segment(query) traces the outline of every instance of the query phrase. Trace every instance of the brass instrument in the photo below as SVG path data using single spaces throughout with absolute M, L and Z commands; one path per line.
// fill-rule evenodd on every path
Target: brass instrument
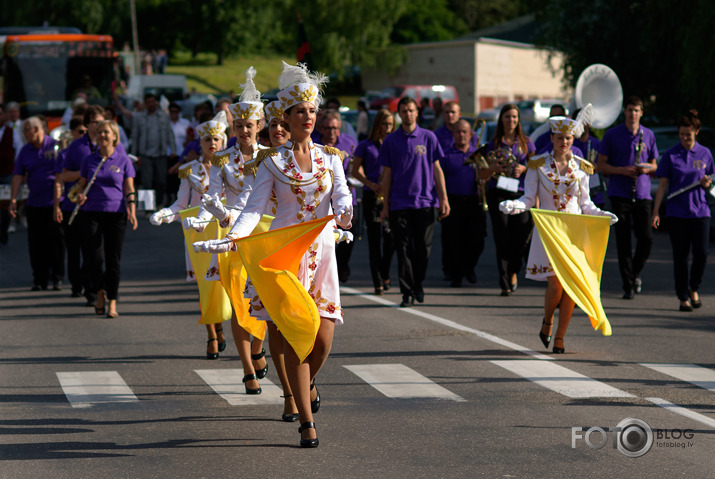
M 477 179 L 479 191 L 482 201 L 484 210 L 487 211 L 488 207 L 486 196 L 486 179 L 480 179 L 478 172 L 481 169 L 489 169 L 495 164 L 499 165 L 500 172 L 491 174 L 493 178 L 498 178 L 499 176 L 514 177 L 514 168 L 519 163 L 510 148 L 501 148 L 490 152 L 485 156 L 487 145 L 484 145 L 476 151 L 465 161 L 465 165 L 469 165 L 477 170 Z

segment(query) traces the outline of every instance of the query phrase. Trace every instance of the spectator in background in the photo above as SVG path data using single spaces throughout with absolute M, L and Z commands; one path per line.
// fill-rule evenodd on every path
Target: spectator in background
M 419 123 L 420 127 L 427 129 L 431 129 L 436 117 L 434 109 L 430 106 L 430 99 L 426 98 L 422 98 L 420 102 L 419 117 Z
M 473 134 L 470 123 L 460 118 L 453 126 L 454 145 L 446 151 L 440 162 L 444 175 L 450 210 L 450 215 L 442 220 L 442 231 L 443 269 L 450 278 L 452 287 L 461 287 L 463 278 L 473 285 L 477 282 L 475 268 L 484 249 L 487 228 L 485 211 L 478 193 L 477 172 L 475 165 L 464 164 L 466 160 L 476 151 L 477 147 L 471 144 Z
M 356 131 L 359 141 L 366 140 L 368 135 L 369 129 L 369 116 L 368 112 L 367 107 L 364 101 L 360 100 L 357 104 L 358 113 L 357 116 L 357 126 Z
M 83 93 L 79 93 L 75 98 L 70 106 L 67 107 L 64 112 L 61 121 L 61 125 L 67 126 L 73 116 L 83 115 L 84 111 L 76 111 L 79 106 L 83 105 L 87 105 L 86 95 Z
M 6 109 L 8 117 L 6 121 L 6 125 L 10 126 L 20 137 L 24 145 L 26 141 L 25 137 L 22 131 L 22 121 L 20 118 L 20 108 L 19 103 L 12 101 L 6 104 Z
M 168 64 L 168 55 L 166 49 L 160 49 L 156 57 L 156 70 L 158 74 L 164 74 L 166 68 Z
M 434 131 L 434 132 L 444 153 L 445 152 L 451 149 L 454 144 L 454 139 L 453 130 L 455 123 L 461 119 L 461 109 L 459 103 L 455 101 L 449 101 L 443 106 L 442 113 L 443 125 Z M 478 138 L 472 134 L 470 146 L 478 147 Z
M 443 126 L 444 122 L 444 119 L 442 115 L 443 111 L 443 101 L 441 97 L 436 97 L 432 99 L 432 106 L 435 113 L 435 119 L 430 129 L 433 131 L 435 131 Z
M 382 189 L 384 197 L 381 219 L 389 219 L 398 260 L 398 269 L 402 299 L 400 307 L 409 307 L 416 301 L 420 303 L 424 301 L 423 284 L 430 252 L 437 205 L 440 218 L 448 217 L 450 210 L 443 175 L 438 159 L 444 156 L 434 133 L 417 126 L 418 111 L 415 100 L 405 96 L 398 102 L 398 112 L 403 121 L 401 127 L 386 137 L 380 150 L 378 162 L 383 166 Z
M 158 108 L 158 101 L 152 93 L 146 93 L 144 100 L 146 110 L 135 114 L 132 131 L 132 151 L 139 159 L 142 188 L 154 188 L 156 192 L 156 205 L 164 206 L 167 199 L 165 195 L 167 180 L 169 158 L 174 161 L 177 155 L 175 142 L 168 114 Z M 170 151 L 169 157 L 165 154 Z
M 120 139 L 119 144 L 121 144 L 125 150 L 129 149 L 129 141 L 126 133 L 122 125 L 117 124 L 119 131 L 120 135 Z M 105 118 L 114 122 L 117 123 L 117 117 L 115 108 L 111 105 L 104 108 L 105 114 Z
M 326 100 L 325 106 L 325 110 L 334 110 L 340 112 L 341 105 L 340 100 L 336 97 L 331 97 Z M 350 136 L 355 139 L 359 138 L 358 137 L 356 132 L 352 125 L 348 122 L 343 122 L 341 125 L 341 133 L 346 134 Z
M 187 129 L 190 127 L 190 122 L 181 116 L 181 108 L 176 102 L 171 102 L 169 105 L 169 117 L 175 141 L 175 151 L 182 151 L 186 144 Z
M 53 283 L 53 290 L 61 290 L 61 283 L 64 273 L 64 260 L 57 228 L 52 217 L 53 192 L 55 176 L 55 142 L 50 136 L 45 134 L 41 121 L 36 117 L 31 117 L 23 122 L 23 132 L 27 142 L 16 159 L 11 186 L 10 215 L 14 218 L 17 214 L 17 198 L 21 184 L 27 182 L 29 192 L 25 208 L 28 226 L 28 245 L 33 278 L 32 291 L 46 290 L 50 279 Z

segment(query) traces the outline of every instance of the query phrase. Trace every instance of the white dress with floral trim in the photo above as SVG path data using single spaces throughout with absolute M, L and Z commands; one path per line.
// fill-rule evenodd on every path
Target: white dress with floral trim
M 240 150 L 240 144 L 236 143 L 233 147 L 215 153 L 212 162 L 212 167 L 209 174 L 209 187 L 207 194 L 211 196 L 218 194 L 220 198 L 225 200 L 231 214 L 220 226 L 224 227 L 229 226 L 234 222 L 248 197 L 248 195 L 242 194 L 246 186 L 246 178 L 244 172 L 245 165 L 255 160 L 258 152 L 265 147 L 254 144 L 252 157 L 245 159 Z M 205 275 L 205 280 L 219 281 L 220 277 L 217 257 L 213 253 L 211 263 Z M 213 216 L 201 205 L 197 217 L 207 220 Z
M 258 168 L 247 203 L 228 236 L 235 238 L 248 236 L 266 211 L 270 209 L 272 191 L 277 202 L 276 214 L 270 228 L 272 230 L 324 217 L 343 207 L 352 204 L 352 196 L 348 188 L 342 166 L 342 160 L 338 154 L 327 153 L 324 146 L 309 143 L 312 165 L 311 172 L 302 172 L 295 161 L 292 151 L 294 144 L 290 139 L 286 145 L 275 148 L 276 155 L 267 155 Z M 302 258 L 299 268 L 298 278 L 316 303 L 321 317 L 335 319 L 336 324 L 343 324 L 343 315 L 340 299 L 334 236 L 335 222 L 330 221 Z M 245 296 L 251 300 L 251 315 L 259 319 L 269 319 L 249 279 L 246 286 Z
M 527 209 L 534 207 L 538 197 L 540 209 L 578 214 L 601 216 L 605 215 L 604 211 L 599 209 L 591 200 L 589 194 L 589 174 L 583 168 L 592 171 L 593 167 L 588 161 L 576 156 L 572 156 L 564 173 L 559 174 L 552 152 L 533 157 L 528 164 L 528 169 L 525 180 L 524 195 L 516 201 L 524 202 Z M 526 270 L 526 277 L 533 280 L 544 281 L 555 274 L 551 266 L 536 227 L 534 227 Z
M 167 223 L 180 220 L 179 211 L 200 205 L 202 195 L 208 191 L 209 185 L 209 173 L 203 163 L 203 157 L 199 159 L 191 161 L 180 167 L 178 175 L 180 179 L 180 184 L 176 201 L 171 205 L 163 210 L 169 210 L 174 215 L 167 218 Z M 195 281 L 195 273 L 189 255 L 187 248 L 185 246 L 186 277 L 187 281 Z M 200 186 L 188 180 L 189 175 L 193 175 L 200 180 Z

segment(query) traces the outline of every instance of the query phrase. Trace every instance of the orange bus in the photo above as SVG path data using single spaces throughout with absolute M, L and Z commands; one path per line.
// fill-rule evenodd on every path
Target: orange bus
M 80 93 L 84 93 L 90 104 L 108 105 L 112 98 L 115 53 L 111 36 L 74 33 L 31 33 L 5 36 L 2 48 L 2 65 L 0 83 L 1 100 L 4 104 L 14 100 L 20 104 L 22 118 L 40 114 L 47 118 L 50 130 L 59 125 L 63 113 Z

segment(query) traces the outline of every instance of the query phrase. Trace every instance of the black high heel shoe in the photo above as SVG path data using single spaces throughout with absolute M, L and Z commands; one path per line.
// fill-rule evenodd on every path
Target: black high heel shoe
M 226 343 L 225 338 L 224 336 L 224 340 L 218 343 L 218 350 L 219 352 L 223 352 L 225 350 L 226 346 Z M 219 328 L 215 328 L 215 331 L 217 335 L 217 338 L 219 333 L 223 333 L 223 331 L 222 326 L 219 330 Z
M 311 409 L 312 413 L 316 413 L 319 411 L 320 407 L 320 395 L 315 384 L 315 379 L 311 384 L 310 390 L 316 389 L 316 398 L 315 400 L 311 400 Z
M 266 365 L 264 368 L 260 369 L 256 369 L 256 375 L 258 379 L 263 379 L 267 375 L 268 367 L 268 363 L 266 360 Z M 265 358 L 265 349 L 262 349 L 262 352 L 258 354 L 252 354 L 251 357 L 252 361 L 256 361 Z
M 219 352 L 213 353 L 207 351 L 207 356 L 206 354 L 207 359 L 212 360 L 218 359 L 219 355 Z M 207 341 L 207 344 L 209 344 L 213 341 L 217 341 L 216 337 Z
M 245 390 L 247 395 L 256 395 L 261 394 L 262 390 L 260 387 L 256 389 L 252 389 L 245 385 Z M 243 377 L 242 381 L 244 384 L 248 381 L 253 380 L 257 380 L 256 374 L 248 374 Z
M 540 331 L 539 332 L 539 337 L 542 342 L 544 346 L 544 347 L 548 349 L 551 339 L 551 335 L 547 335 L 543 333 L 542 328 L 543 330 L 543 325 L 553 326 L 553 322 L 551 323 L 545 323 L 545 317 L 542 321 L 542 327 Z
M 298 420 L 299 418 L 299 414 L 297 413 L 288 413 L 290 414 L 283 413 L 282 416 L 282 420 L 285 422 L 294 422 Z M 291 395 L 281 396 L 281 397 L 285 399 L 293 397 L 292 393 Z
M 318 447 L 319 441 L 317 437 L 314 439 L 303 439 L 301 435 L 300 446 L 303 448 L 313 448 Z M 303 422 L 299 428 L 299 433 L 302 433 L 303 430 L 310 429 L 315 429 L 315 425 L 314 422 Z
M 553 353 L 557 354 L 561 354 L 565 353 L 565 344 L 564 347 L 557 347 L 556 345 L 556 341 L 561 341 L 563 345 L 563 338 L 558 338 L 558 337 L 554 339 Z

